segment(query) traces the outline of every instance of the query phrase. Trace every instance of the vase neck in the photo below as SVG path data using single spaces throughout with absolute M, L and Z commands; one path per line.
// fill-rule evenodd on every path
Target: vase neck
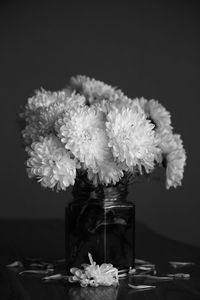
M 126 196 L 127 196 L 128 192 L 127 186 L 123 186 L 123 188 L 118 186 L 100 186 L 93 190 L 90 194 L 90 198 L 93 199 L 97 199 L 105 201 L 114 201 L 125 200 Z
M 110 186 L 98 185 L 98 186 L 79 184 L 77 182 L 73 188 L 73 196 L 75 200 L 79 200 L 84 201 L 91 199 L 94 199 L 102 201 L 111 202 L 116 201 L 125 200 L 128 194 L 128 185 L 126 184 L 119 184 L 114 186 Z

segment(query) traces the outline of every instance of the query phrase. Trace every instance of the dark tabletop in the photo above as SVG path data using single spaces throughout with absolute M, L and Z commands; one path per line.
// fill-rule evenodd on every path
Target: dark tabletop
M 0 253 L 1 257 L 0 280 L 0 299 L 4 300 L 26 299 L 35 300 L 84 299 L 93 300 L 97 299 L 102 300 L 124 299 L 177 300 L 181 299 L 186 300 L 200 299 L 200 253 L 199 249 L 182 243 L 165 238 L 153 232 L 140 223 L 136 223 L 136 258 L 147 260 L 156 265 L 158 275 L 165 275 L 169 273 L 182 272 L 190 274 L 191 278 L 188 280 L 173 280 L 169 282 L 156 282 L 156 288 L 148 291 L 136 291 L 128 286 L 128 282 L 133 283 L 133 278 L 125 279 L 121 279 L 118 287 L 100 287 L 96 288 L 90 287 L 82 288 L 77 285 L 60 282 L 47 283 L 41 280 L 41 276 L 19 275 L 17 270 L 9 269 L 5 266 L 12 261 L 19 260 L 23 262 L 33 258 L 41 259 L 50 262 L 54 262 L 64 257 L 64 221 L 53 220 L 43 221 L 28 221 L 0 221 Z M 169 261 L 191 261 L 195 263 L 193 266 L 186 267 L 179 270 L 175 270 L 170 267 Z M 151 284 L 146 281 L 145 284 Z M 64 272 L 63 265 L 62 272 Z

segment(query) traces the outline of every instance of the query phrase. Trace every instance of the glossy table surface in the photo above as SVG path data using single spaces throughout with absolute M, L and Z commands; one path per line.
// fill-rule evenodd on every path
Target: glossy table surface
M 0 250 L 1 259 L 0 278 L 0 300 L 10 300 L 21 299 L 40 300 L 78 299 L 98 300 L 117 299 L 145 299 L 166 300 L 171 299 L 177 300 L 181 299 L 186 300 L 200 299 L 200 252 L 198 248 L 186 245 L 163 237 L 151 231 L 142 224 L 136 224 L 136 258 L 147 260 L 156 265 L 157 275 L 162 276 L 171 273 L 176 273 L 181 272 L 190 274 L 190 280 L 178 279 L 165 282 L 157 282 L 147 279 L 141 283 L 156 286 L 153 290 L 138 291 L 128 286 L 128 283 L 136 284 L 132 276 L 125 279 L 121 279 L 118 287 L 100 287 L 96 288 L 90 287 L 83 288 L 75 284 L 70 284 L 62 281 L 58 282 L 44 282 L 41 275 L 19 275 L 17 271 L 13 269 L 8 269 L 5 265 L 15 260 L 19 260 L 23 262 L 28 258 L 39 258 L 49 262 L 53 262 L 64 257 L 64 221 L 50 220 L 48 221 L 0 221 L 0 235 L 1 239 Z M 175 270 L 168 263 L 171 261 L 191 261 L 195 263 L 194 265 Z M 62 273 L 65 272 L 62 267 Z

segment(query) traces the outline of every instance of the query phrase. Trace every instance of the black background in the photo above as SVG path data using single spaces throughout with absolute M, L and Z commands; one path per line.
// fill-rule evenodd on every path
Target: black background
M 53 218 L 63 219 L 66 202 L 71 200 L 70 191 L 57 193 L 42 189 L 34 180 L 29 180 L 26 174 L 25 165 L 26 155 L 20 143 L 18 128 L 16 124 L 16 117 L 21 105 L 25 103 L 34 90 L 42 87 L 48 90 L 56 90 L 65 87 L 71 75 L 83 74 L 119 87 L 130 97 L 144 96 L 148 99 L 157 99 L 171 112 L 173 124 L 176 133 L 181 133 L 188 158 L 182 188 L 165 190 L 164 182 L 139 183 L 131 187 L 129 197 L 136 200 L 137 219 L 159 233 L 177 240 L 200 246 L 200 237 L 199 233 L 200 223 L 199 174 L 199 68 L 200 64 L 199 15 L 199 1 L 143 1 L 62 1 L 46 1 L 36 2 L 4 1 L 0 8 L 0 90 L 1 106 L 0 110 L 1 142 L 1 165 L 0 169 L 1 181 L 0 219 L 40 219 Z

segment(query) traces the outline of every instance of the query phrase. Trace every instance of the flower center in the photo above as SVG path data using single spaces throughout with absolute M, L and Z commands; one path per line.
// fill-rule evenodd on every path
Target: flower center
M 50 158 L 49 160 L 49 164 L 52 168 L 56 163 L 56 162 L 54 158 Z
M 87 130 L 86 130 L 82 132 L 80 136 L 83 141 L 86 142 L 91 141 L 92 140 L 92 136 L 90 132 Z
M 122 129 L 119 134 L 119 137 L 122 142 L 125 142 L 129 140 L 129 138 L 130 140 L 129 135 L 126 130 Z

